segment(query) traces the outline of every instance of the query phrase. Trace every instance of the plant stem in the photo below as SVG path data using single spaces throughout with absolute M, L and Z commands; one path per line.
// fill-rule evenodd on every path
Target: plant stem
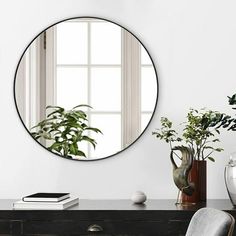
M 207 156 L 208 157 L 215 151 L 211 151 L 208 155 L 205 156 L 205 158 L 203 158 L 203 160 L 207 159 Z
M 204 160 L 204 147 L 206 143 L 207 137 L 206 137 L 201 140 L 201 144 L 199 148 L 199 157 L 201 155 L 202 160 Z

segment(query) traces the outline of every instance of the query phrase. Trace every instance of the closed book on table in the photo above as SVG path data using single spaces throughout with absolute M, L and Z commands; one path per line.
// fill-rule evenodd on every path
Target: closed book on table
M 70 197 L 70 194 L 68 193 L 36 193 L 31 195 L 23 197 L 22 200 L 26 202 L 45 202 L 57 202 L 61 201 Z
M 13 203 L 13 209 L 18 210 L 62 210 L 70 207 L 79 203 L 79 198 L 77 197 L 72 197 L 67 199 L 66 199 L 59 202 L 26 202 L 22 200 Z

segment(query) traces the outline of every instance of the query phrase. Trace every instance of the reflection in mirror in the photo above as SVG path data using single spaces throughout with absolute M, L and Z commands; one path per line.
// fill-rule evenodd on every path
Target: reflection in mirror
M 156 72 L 149 54 L 139 41 L 129 32 L 123 28 L 111 22 L 96 18 L 76 18 L 61 22 L 49 28 L 35 38 L 23 54 L 17 69 L 15 79 L 15 96 L 17 108 L 22 121 L 27 129 L 38 142 L 52 152 L 65 157 L 78 160 L 90 160 L 101 159 L 116 154 L 130 145 L 140 136 L 149 123 L 156 106 L 158 88 Z

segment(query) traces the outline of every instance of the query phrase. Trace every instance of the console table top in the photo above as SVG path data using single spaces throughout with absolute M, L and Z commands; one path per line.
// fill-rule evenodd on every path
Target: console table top
M 234 208 L 229 199 L 210 199 L 205 203 L 201 203 L 194 205 L 175 205 L 176 200 L 172 199 L 160 200 L 162 199 L 151 199 L 147 200 L 145 204 L 133 204 L 131 200 L 92 200 L 80 199 L 79 204 L 66 210 L 79 211 L 86 211 L 90 210 L 97 211 L 95 210 L 102 211 L 159 211 L 174 211 L 178 210 L 183 211 L 195 211 L 200 208 L 205 207 L 209 207 L 227 211 L 235 211 L 236 213 L 236 208 Z M 6 211 L 12 210 L 13 204 L 18 199 L 0 199 L 0 211 Z

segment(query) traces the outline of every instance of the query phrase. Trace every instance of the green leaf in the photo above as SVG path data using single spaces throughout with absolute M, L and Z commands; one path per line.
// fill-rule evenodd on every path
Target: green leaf
M 82 156 L 86 157 L 85 153 L 79 150 L 78 149 L 77 154 L 78 156 Z
M 53 106 L 49 105 L 45 107 L 47 108 L 45 109 L 51 109 L 51 108 L 55 109 L 56 108 L 64 110 L 65 109 L 59 106 Z
M 231 95 L 233 96 L 231 97 L 228 96 L 228 99 L 229 105 L 236 105 L 236 94 L 233 94 L 235 95 Z
M 78 128 L 79 130 L 84 128 L 83 127 L 81 124 L 73 122 L 68 122 L 67 126 L 73 128 Z
M 78 105 L 72 108 L 72 110 L 73 110 L 79 107 L 86 107 L 93 108 L 89 105 L 85 104 L 80 104 L 82 105 Z
M 209 146 L 205 146 L 204 149 L 215 149 L 213 147 Z
M 59 148 L 63 145 L 60 143 L 56 142 L 54 143 L 49 147 L 47 148 L 50 150 L 59 150 Z
M 97 133 L 102 133 L 100 129 L 91 127 L 87 127 L 89 128 L 85 128 L 85 130 L 91 130 Z
M 209 160 L 213 162 L 215 162 L 215 159 L 212 157 L 208 157 Z
M 220 152 L 224 150 L 223 148 L 218 148 L 214 149 L 215 151 Z
M 96 143 L 97 142 L 93 139 L 87 136 L 82 136 L 82 140 L 87 141 L 92 144 L 95 149 Z
M 216 139 L 212 140 L 212 142 L 220 142 L 220 140 L 219 139 Z
M 56 110 L 48 114 L 47 117 L 49 117 L 57 113 L 61 114 L 62 113 L 64 109 L 62 110 L 58 109 L 60 110 Z M 53 119 L 57 118 L 55 117 L 54 115 Z
M 76 155 L 77 153 L 77 151 L 73 144 L 70 144 L 69 146 L 70 152 L 71 154 Z

